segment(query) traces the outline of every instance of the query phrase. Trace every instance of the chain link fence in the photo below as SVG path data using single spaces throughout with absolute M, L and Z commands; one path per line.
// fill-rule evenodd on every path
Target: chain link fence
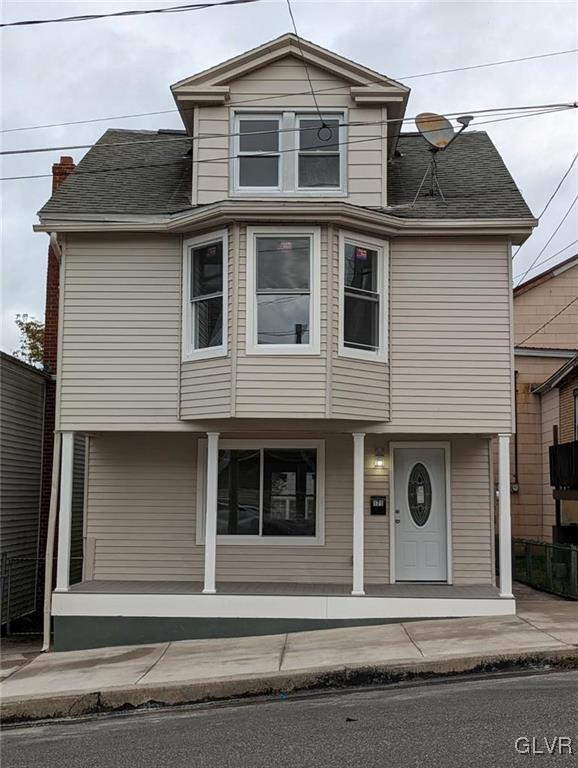
M 513 579 L 519 581 L 535 588 L 570 598 L 578 599 L 578 547 L 571 545 L 556 544 L 518 539 L 513 540 Z

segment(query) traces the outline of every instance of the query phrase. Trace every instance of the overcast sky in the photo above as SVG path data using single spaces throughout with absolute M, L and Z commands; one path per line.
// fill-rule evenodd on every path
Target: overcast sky
M 191 12 L 0 30 L 2 51 L 2 129 L 174 108 L 168 85 L 291 30 L 285 0 L 264 0 L 253 4 Z M 422 72 L 577 48 L 577 4 L 573 2 L 436 2 L 343 1 L 333 3 L 292 0 L 300 35 L 383 74 L 399 79 Z M 460 112 L 495 107 L 577 100 L 577 57 L 573 54 L 491 68 L 407 80 L 412 89 L 407 116 L 423 111 Z M 50 195 L 50 178 L 2 182 L 2 348 L 12 352 L 17 345 L 16 312 L 43 318 L 47 235 L 32 233 L 37 211 Z M 498 123 L 486 127 L 535 215 L 540 212 L 577 150 L 577 109 L 566 113 Z M 2 134 L 4 149 L 93 143 L 108 127 L 145 128 L 182 128 L 177 112 L 158 116 Z M 66 2 L 3 0 L 3 21 L 177 5 L 186 0 L 98 0 Z M 578 185 L 578 162 L 535 232 L 514 262 L 514 275 L 522 273 L 543 246 L 575 196 Z M 9 158 L 2 164 L 2 176 L 48 173 L 61 154 L 71 154 L 78 162 L 84 151 L 56 152 Z M 578 205 L 541 258 L 545 258 L 577 238 Z M 561 261 L 576 252 L 576 245 L 556 258 Z

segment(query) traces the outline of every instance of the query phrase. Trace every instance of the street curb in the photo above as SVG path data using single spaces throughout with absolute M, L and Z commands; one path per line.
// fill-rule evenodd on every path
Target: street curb
M 549 649 L 545 648 L 511 654 L 479 655 L 463 656 L 401 664 L 362 665 L 327 667 L 314 670 L 301 670 L 200 681 L 188 681 L 171 684 L 150 684 L 126 687 L 113 687 L 97 691 L 70 692 L 24 699 L 9 696 L 3 700 L 0 721 L 5 724 L 60 718 L 72 718 L 91 714 L 214 702 L 232 699 L 369 685 L 381 685 L 442 676 L 457 676 L 465 674 L 552 667 L 566 669 L 578 669 L 578 649 Z

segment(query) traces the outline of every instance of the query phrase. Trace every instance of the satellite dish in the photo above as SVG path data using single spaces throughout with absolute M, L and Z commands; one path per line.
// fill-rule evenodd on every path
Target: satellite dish
M 437 150 L 444 150 L 455 137 L 454 130 L 449 122 L 445 117 L 433 113 L 425 112 L 420 114 L 415 118 L 416 125 L 421 135 Z

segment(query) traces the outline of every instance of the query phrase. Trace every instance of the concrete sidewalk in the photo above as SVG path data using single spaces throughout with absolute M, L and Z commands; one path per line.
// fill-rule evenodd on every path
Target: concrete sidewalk
M 578 664 L 578 603 L 553 599 L 519 603 L 517 617 L 476 618 L 420 621 L 269 636 L 171 642 L 163 644 L 44 654 L 21 662 L 4 657 L 7 675 L 0 687 L 3 700 L 3 720 L 71 716 L 110 709 L 142 706 L 152 702 L 169 705 L 246 695 L 254 695 L 372 680 L 394 680 L 409 676 L 461 672 L 500 664 L 573 658 Z

